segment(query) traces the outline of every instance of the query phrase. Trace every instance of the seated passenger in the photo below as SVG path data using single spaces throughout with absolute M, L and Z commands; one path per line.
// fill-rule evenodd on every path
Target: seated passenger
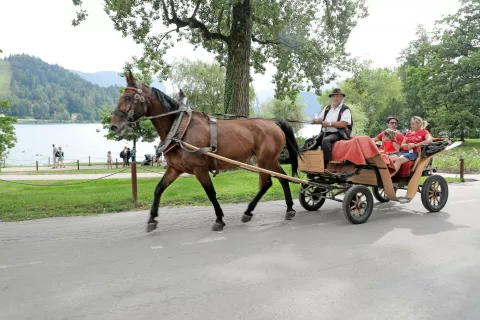
M 403 141 L 401 145 L 402 151 L 394 155 L 390 156 L 395 165 L 395 174 L 399 170 L 403 163 L 410 161 L 415 161 L 419 155 L 420 145 L 432 143 L 433 139 L 429 132 L 425 129 L 428 123 L 421 118 L 416 116 L 411 118 L 411 131 L 407 132 Z
M 324 108 L 318 118 L 313 119 L 312 124 L 322 124 L 321 145 L 324 157 L 324 168 L 326 169 L 332 155 L 332 147 L 334 142 L 344 139 L 349 139 L 353 123 L 350 109 L 343 102 L 345 95 L 340 88 L 335 88 L 329 96 L 332 100 L 332 104 Z
M 384 154 L 391 155 L 389 154 L 394 154 L 400 151 L 400 146 L 404 139 L 404 137 L 397 129 L 398 122 L 398 118 L 391 116 L 387 117 L 387 125 L 388 129 L 385 131 L 380 133 L 377 137 L 373 138 L 374 142 L 382 141 L 382 146 L 381 144 L 380 150 L 382 150 Z M 387 131 L 389 130 L 394 132 Z

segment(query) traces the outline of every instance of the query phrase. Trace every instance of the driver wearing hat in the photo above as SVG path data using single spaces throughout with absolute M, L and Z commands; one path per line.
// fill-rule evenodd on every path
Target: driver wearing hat
M 349 139 L 348 133 L 352 125 L 352 118 L 350 109 L 342 103 L 346 95 L 342 92 L 340 88 L 335 88 L 329 96 L 331 99 L 332 103 L 323 109 L 319 117 L 312 120 L 312 124 L 322 124 L 322 134 L 323 138 L 321 144 L 324 156 L 324 165 L 327 169 L 327 163 L 331 160 L 332 146 L 334 142 L 344 139 Z

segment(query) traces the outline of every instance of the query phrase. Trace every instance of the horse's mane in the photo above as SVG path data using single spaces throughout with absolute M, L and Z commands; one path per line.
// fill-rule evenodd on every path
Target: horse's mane
M 176 110 L 178 110 L 180 106 L 178 102 L 173 99 L 158 89 L 151 86 L 151 90 L 159 101 L 164 107 L 165 108 L 164 112 L 168 112 Z

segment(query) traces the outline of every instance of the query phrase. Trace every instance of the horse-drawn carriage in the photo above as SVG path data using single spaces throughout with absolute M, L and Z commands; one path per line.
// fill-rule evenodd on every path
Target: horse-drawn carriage
M 422 202 L 428 211 L 439 211 L 445 206 L 448 196 L 448 185 L 443 177 L 431 174 L 429 166 L 433 155 L 456 146 L 442 142 L 422 147 L 421 156 L 414 162 L 406 163 L 398 173 L 391 178 L 392 164 L 387 156 L 380 154 L 379 150 L 369 137 L 355 137 L 348 141 L 335 142 L 331 161 L 327 172 L 323 166 L 323 153 L 318 150 L 308 150 L 301 155 L 291 126 L 285 119 L 250 119 L 218 120 L 204 113 L 192 111 L 189 107 L 175 101 L 159 90 L 138 83 L 129 71 L 126 77 L 127 85 L 112 115 L 110 130 L 121 135 L 136 127 L 136 123 L 143 118 L 151 120 L 162 140 L 162 149 L 168 162 L 168 168 L 155 189 L 153 201 L 147 226 L 147 232 L 156 229 L 160 199 L 164 191 L 183 173 L 193 174 L 201 184 L 213 206 L 216 218 L 211 230 L 221 231 L 226 224 L 223 220 L 224 213 L 217 199 L 215 190 L 209 173 L 239 168 L 259 173 L 259 190 L 244 212 L 241 220 L 246 223 L 252 219 L 256 205 L 272 185 L 271 176 L 278 178 L 284 192 L 286 207 L 285 219 L 292 219 L 296 214 L 288 182 L 301 183 L 300 202 L 306 210 L 318 210 L 327 199 L 343 202 L 344 214 L 350 222 L 358 224 L 367 221 L 373 211 L 373 197 L 369 187 L 373 188 L 373 193 L 379 201 L 397 201 L 404 203 L 410 202 L 418 191 L 422 194 Z M 277 160 L 285 145 L 287 149 L 292 166 L 292 176 L 287 176 Z M 307 174 L 307 180 L 295 177 L 298 168 Z M 407 189 L 405 197 L 396 197 L 397 189 Z M 252 155 L 256 157 L 258 167 L 247 164 Z M 421 175 L 429 175 L 425 182 L 420 186 Z M 344 193 L 343 200 L 337 197 Z
M 395 171 L 395 167 L 387 155 L 382 154 L 373 141 L 368 137 L 355 137 L 348 141 L 340 141 L 335 143 L 332 154 L 332 160 L 328 165 L 327 171 L 324 167 L 323 152 L 319 150 L 307 150 L 299 160 L 299 170 L 307 174 L 308 183 L 302 184 L 299 195 L 300 204 L 307 210 L 314 211 L 321 208 L 326 199 L 342 202 L 344 215 L 352 224 L 361 224 L 368 220 L 373 210 L 374 204 L 373 196 L 380 202 L 397 201 L 401 203 L 408 203 L 413 199 L 417 192 L 421 194 L 422 204 L 429 212 L 439 212 L 445 205 L 448 198 L 448 184 L 442 176 L 433 174 L 432 160 L 437 153 L 456 147 L 461 143 L 456 143 L 449 146 L 447 142 L 440 139 L 429 145 L 424 145 L 416 160 L 405 163 L 396 174 L 392 175 Z M 396 196 L 397 190 L 407 190 L 406 195 L 402 197 Z M 422 176 L 428 176 L 422 185 L 420 184 Z M 338 196 L 344 194 L 343 198 Z

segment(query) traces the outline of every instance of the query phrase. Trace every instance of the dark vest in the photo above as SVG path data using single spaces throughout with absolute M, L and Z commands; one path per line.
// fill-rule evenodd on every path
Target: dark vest
M 350 110 L 350 109 L 347 105 L 343 104 L 340 110 L 337 121 L 341 121 L 340 120 L 344 111 L 346 110 Z M 329 105 L 325 108 L 324 119 L 326 119 L 326 117 L 331 108 L 332 108 L 331 105 Z M 352 131 L 353 125 L 353 115 L 351 115 L 351 124 L 347 126 L 350 132 Z

